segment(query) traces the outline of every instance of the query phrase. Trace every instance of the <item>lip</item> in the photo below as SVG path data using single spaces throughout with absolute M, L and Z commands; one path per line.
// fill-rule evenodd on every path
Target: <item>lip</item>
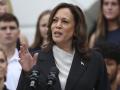
M 11 38 L 4 38 L 7 40 L 11 40 Z
M 107 14 L 112 14 L 113 12 L 112 11 L 108 11 L 108 12 L 105 13 Z
M 52 34 L 57 37 L 58 37 L 62 35 L 63 35 L 63 33 L 58 31 L 56 31 Z
M 13 37 L 10 36 L 8 36 L 4 38 L 8 39 L 11 39 Z

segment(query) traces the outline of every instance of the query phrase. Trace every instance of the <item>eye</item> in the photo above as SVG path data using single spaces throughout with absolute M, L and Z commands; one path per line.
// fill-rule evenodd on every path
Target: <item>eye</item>
M 104 2 L 103 5 L 108 5 L 108 2 Z
M 47 24 L 42 24 L 41 26 L 43 27 L 47 27 Z
M 13 26 L 8 27 L 12 30 L 16 30 L 16 28 L 17 27 Z
M 8 26 L 10 27 L 3 26 L 5 27 L 1 27 L 0 30 L 3 31 L 7 30 L 8 27 L 10 30 L 16 30 L 18 28 L 14 26 Z
M 0 59 L 0 63 L 4 63 L 6 61 L 4 59 Z
M 2 31 L 4 31 L 8 28 L 6 27 L 1 27 L 0 30 Z
M 57 18 L 53 18 L 53 22 L 57 22 L 59 20 Z
M 66 20 L 62 20 L 62 22 L 68 24 L 66 23 L 70 23 Z
M 112 2 L 113 7 L 114 6 L 119 5 L 115 2 Z

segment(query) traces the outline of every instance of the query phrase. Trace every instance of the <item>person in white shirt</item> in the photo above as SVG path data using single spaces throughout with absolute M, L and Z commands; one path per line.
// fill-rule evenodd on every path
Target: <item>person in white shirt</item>
M 4 50 L 7 56 L 8 63 L 7 74 L 6 81 L 5 83 L 8 89 L 11 90 L 16 90 L 18 83 L 21 72 L 22 69 L 20 64 L 19 61 L 19 54 L 17 49 L 16 48 L 16 42 L 19 37 L 20 30 L 19 29 L 19 23 L 15 15 L 6 13 L 0 16 L 0 44 L 1 46 Z

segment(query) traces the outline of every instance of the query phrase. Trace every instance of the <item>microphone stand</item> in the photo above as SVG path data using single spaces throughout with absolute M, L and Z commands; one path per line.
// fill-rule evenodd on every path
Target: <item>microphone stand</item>
M 54 87 L 49 85 L 47 85 L 47 89 L 45 90 L 54 90 Z

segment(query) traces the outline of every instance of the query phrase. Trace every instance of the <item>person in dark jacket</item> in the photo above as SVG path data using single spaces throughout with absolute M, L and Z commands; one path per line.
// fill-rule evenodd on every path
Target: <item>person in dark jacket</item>
M 83 12 L 76 7 L 77 6 L 72 4 L 66 3 L 61 3 L 55 7 L 51 13 L 48 26 L 48 39 L 49 43 L 48 46 L 40 51 L 38 56 L 36 65 L 34 65 L 34 67 L 31 72 L 33 73 L 31 75 L 27 74 L 25 81 L 26 81 L 25 85 L 23 89 L 24 90 L 75 90 L 110 90 L 109 82 L 108 81 L 106 69 L 105 64 L 103 58 L 101 54 L 93 50 L 90 50 L 87 46 L 86 28 L 84 16 Z M 21 59 L 20 62 L 22 66 L 24 71 L 26 72 L 30 71 L 32 67 L 33 67 L 32 63 L 34 60 L 30 55 L 25 45 L 21 45 L 20 51 L 20 55 Z M 54 70 L 50 70 L 54 67 L 57 68 Z M 28 65 L 30 61 L 31 59 L 31 63 Z

